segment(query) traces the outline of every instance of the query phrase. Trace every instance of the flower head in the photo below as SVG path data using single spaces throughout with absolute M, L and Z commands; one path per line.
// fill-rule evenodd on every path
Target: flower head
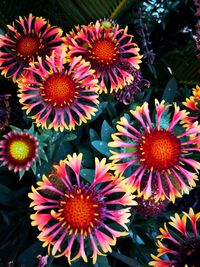
M 135 111 L 130 110 L 130 122 L 126 117 L 122 117 L 117 124 L 117 128 L 118 132 L 112 135 L 113 141 L 108 145 L 116 150 L 111 151 L 112 155 L 110 159 L 113 161 L 113 168 L 117 173 L 124 174 L 128 178 L 127 180 L 133 190 L 137 190 L 138 194 L 146 199 L 152 194 L 152 184 L 155 182 L 158 186 L 158 192 L 155 199 L 163 199 L 167 198 L 174 201 L 176 195 L 180 197 L 182 192 L 188 193 L 189 187 L 195 186 L 196 174 L 191 172 L 189 168 L 200 169 L 200 163 L 191 158 L 192 151 L 200 151 L 197 145 L 199 141 L 199 137 L 195 137 L 190 141 L 190 136 L 200 131 L 200 125 L 196 122 L 191 125 L 186 131 L 184 127 L 179 128 L 179 132 L 176 132 L 176 125 L 187 116 L 187 112 L 174 104 L 174 111 L 171 120 L 163 119 L 166 117 L 170 105 L 166 105 L 163 100 L 160 104 L 156 99 L 156 113 L 154 123 L 150 117 L 150 111 L 146 101 L 142 106 L 138 106 Z M 148 174 L 148 178 L 144 188 L 141 191 L 141 182 L 145 178 L 145 174 Z M 135 128 L 133 122 L 142 125 Z
M 10 95 L 8 94 L 4 94 L 6 95 L 0 95 L 0 131 L 4 129 L 7 125 L 8 126 L 10 115 L 10 108 L 9 99 Z
M 185 121 L 187 124 L 193 122 L 197 120 L 200 120 L 200 88 L 197 84 L 195 89 L 194 87 L 192 93 L 194 94 L 188 98 L 186 98 L 185 102 L 181 103 L 185 106 L 190 110 L 191 116 L 187 117 L 187 120 Z
M 15 130 L 3 136 L 3 140 L 1 141 L 0 142 L 0 161 L 2 161 L 2 165 L 7 165 L 9 170 L 14 170 L 14 172 L 26 170 L 29 170 L 31 166 L 35 161 L 38 156 L 38 141 L 36 137 L 32 135 L 27 132 L 23 132 L 19 133 Z
M 31 65 L 29 75 L 24 75 L 24 78 L 20 80 L 19 85 L 20 88 L 19 93 L 20 103 L 24 105 L 23 109 L 25 109 L 27 114 L 31 113 L 31 118 L 35 120 L 37 126 L 42 126 L 42 128 L 53 128 L 57 131 L 66 129 L 71 130 L 75 128 L 75 126 L 87 122 L 97 110 L 98 98 L 97 90 L 98 88 L 96 79 L 94 79 L 93 72 L 90 68 L 89 62 L 85 62 L 81 57 L 74 58 L 69 64 L 65 64 L 66 53 L 64 50 L 60 56 L 54 54 L 50 57 L 46 57 L 46 63 L 45 65 L 39 57 L 39 62 Z
M 24 17 L 25 18 L 19 17 L 19 20 L 15 20 L 12 25 L 7 26 L 10 31 L 9 33 L 4 35 L 0 35 L 0 69 L 5 77 L 12 78 L 14 81 L 19 78 L 22 72 L 28 67 L 30 62 L 37 60 L 37 56 L 40 56 L 45 62 L 45 57 L 51 55 L 53 50 L 59 51 L 62 40 L 61 36 L 63 31 L 59 28 L 54 26 L 52 27 L 46 20 L 41 17 L 35 17 L 31 14 L 29 14 L 28 18 Z
M 195 214 L 192 208 L 190 208 L 189 213 L 182 212 L 184 213 L 181 217 L 176 213 L 174 217 L 171 217 L 171 221 L 169 222 L 168 227 L 165 223 L 164 228 L 160 228 L 161 233 L 158 237 L 157 250 L 158 254 L 157 256 L 151 255 L 154 260 L 148 264 L 151 266 L 158 267 L 169 267 L 178 266 L 182 267 L 191 266 L 199 267 L 200 265 L 199 259 L 200 249 L 200 239 L 198 229 L 199 224 L 200 212 Z M 162 259 L 162 255 L 165 255 L 165 259 Z M 166 260 L 166 255 L 169 257 Z
M 130 73 L 124 68 L 122 63 L 128 63 L 136 69 L 139 69 L 139 65 L 141 57 L 139 54 L 139 49 L 133 41 L 133 37 L 127 33 L 127 27 L 124 29 L 120 29 L 118 24 L 113 23 L 112 21 L 106 20 L 101 20 L 86 26 L 78 27 L 76 28 L 76 32 L 74 31 L 67 35 L 66 43 L 69 47 L 69 53 L 71 57 L 77 56 L 81 55 L 85 60 L 90 62 L 92 67 L 95 71 L 95 75 L 99 80 L 100 88 L 100 92 L 106 92 L 110 91 L 111 93 L 120 89 L 126 85 L 131 83 L 134 78 L 133 73 Z
M 69 264 L 73 260 L 77 259 L 81 256 L 87 263 L 87 257 L 92 249 L 93 264 L 98 256 L 111 251 L 111 246 L 115 245 L 117 237 L 127 235 L 127 228 L 126 223 L 129 223 L 130 211 L 130 207 L 122 207 L 127 206 L 135 205 L 134 196 L 130 194 L 126 187 L 125 181 L 118 177 L 114 177 L 109 171 L 110 166 L 107 164 L 105 159 L 101 160 L 95 159 L 95 166 L 94 179 L 91 185 L 85 183 L 80 177 L 82 158 L 82 154 L 73 154 L 73 156 L 69 155 L 64 161 L 60 161 L 59 165 L 53 165 L 54 171 L 47 178 L 44 174 L 42 181 L 38 182 L 38 189 L 32 188 L 32 192 L 28 196 L 33 200 L 30 206 L 33 206 L 36 213 L 31 216 L 33 226 L 37 226 L 41 232 L 38 237 L 51 251 L 51 253 L 57 257 L 64 255 L 68 258 Z M 62 185 L 53 183 L 49 179 L 52 175 L 61 181 Z M 118 224 L 118 230 L 113 229 L 114 224 Z M 85 246 L 90 246 L 91 250 L 89 249 L 85 250 Z M 113 222 L 112 226 L 109 225 L 109 221 Z M 75 249 L 78 244 L 78 253 Z M 50 195 L 50 190 L 54 194 Z

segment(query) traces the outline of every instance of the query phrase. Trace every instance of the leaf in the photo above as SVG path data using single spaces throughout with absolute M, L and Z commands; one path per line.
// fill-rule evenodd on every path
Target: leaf
M 106 120 L 104 120 L 101 128 L 101 139 L 105 142 L 109 142 L 111 138 L 111 135 L 115 132 L 113 128 L 108 124 Z
M 39 241 L 37 241 L 34 243 L 21 253 L 17 259 L 17 262 L 18 266 L 19 266 L 23 265 L 27 267 L 31 267 L 36 265 L 38 261 L 37 259 L 37 255 L 46 253 L 45 252 L 45 250 L 42 246 L 42 243 Z
M 83 169 L 80 171 L 80 175 L 86 180 L 91 183 L 93 182 L 94 178 L 95 171 L 90 169 Z
M 15 197 L 13 196 L 13 192 L 7 187 L 3 185 L 0 184 L 0 204 L 11 207 L 13 207 L 13 203 L 17 202 L 16 201 Z
M 167 84 L 164 91 L 163 95 L 162 96 L 162 100 L 163 98 L 166 102 L 171 103 L 173 102 L 178 86 L 177 85 L 176 79 L 174 77 L 170 79 Z
M 98 256 L 97 260 L 97 264 L 96 262 L 95 267 L 109 267 L 110 266 L 108 261 L 107 257 L 103 256 Z
M 92 145 L 93 147 L 102 154 L 106 156 L 107 157 L 111 156 L 111 154 L 109 150 L 108 145 L 106 142 L 98 140 L 94 141 L 93 140 Z
M 91 142 L 99 139 L 100 138 L 97 132 L 91 128 L 89 131 L 89 134 Z

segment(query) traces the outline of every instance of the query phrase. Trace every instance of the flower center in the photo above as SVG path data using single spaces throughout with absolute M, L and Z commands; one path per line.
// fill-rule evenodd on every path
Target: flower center
M 177 265 L 175 266 L 180 267 L 191 266 L 200 267 L 199 254 L 200 256 L 200 239 L 198 238 L 193 238 L 185 244 L 182 245 L 180 249 L 180 253 L 176 260 L 177 260 Z
M 54 73 L 48 77 L 44 82 L 42 95 L 44 96 L 45 101 L 49 101 L 50 102 L 55 106 L 61 107 L 65 105 L 69 105 L 73 102 L 76 97 L 77 92 L 76 91 L 76 86 L 74 81 L 67 74 L 61 73 Z
M 37 36 L 33 35 L 35 36 L 22 36 L 18 41 L 17 39 L 16 47 L 16 51 L 18 55 L 18 56 L 23 57 L 25 59 L 33 56 L 38 55 L 41 48 L 41 45 L 40 40 Z
M 141 140 L 140 140 L 137 148 L 138 154 L 140 160 L 146 167 L 150 169 L 152 168 L 155 170 L 160 170 L 167 169 L 176 165 L 179 159 L 180 154 L 181 150 L 180 143 L 176 136 L 172 133 L 165 130 L 155 130 L 151 132 L 148 132 L 144 135 L 142 136 Z
M 109 64 L 115 63 L 117 54 L 119 53 L 118 50 L 117 46 L 113 41 L 109 40 L 100 40 L 94 43 L 91 51 L 92 55 L 91 58 L 96 60 L 99 64 Z
M 14 140 L 10 142 L 9 147 L 9 153 L 11 157 L 15 160 L 22 161 L 28 158 L 30 154 L 30 145 L 28 141 L 29 140 Z
M 62 216 L 64 221 L 67 225 L 69 230 L 71 230 L 76 233 L 78 232 L 82 234 L 86 235 L 91 232 L 91 229 L 98 223 L 101 213 L 101 204 L 96 197 L 91 194 L 91 192 L 85 192 L 85 191 L 81 189 L 77 189 L 71 194 L 66 194 L 66 199 L 59 204 L 61 204 L 61 208 Z

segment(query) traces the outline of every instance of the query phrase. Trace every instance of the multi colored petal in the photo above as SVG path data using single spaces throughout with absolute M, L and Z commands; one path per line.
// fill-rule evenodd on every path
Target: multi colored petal
M 199 227 L 199 223 L 200 213 L 195 214 L 192 208 L 190 208 L 189 213 L 182 212 L 184 213 L 181 217 L 177 214 L 175 214 L 175 217 L 171 217 L 171 221 L 169 223 L 168 228 L 165 224 L 165 229 L 161 228 L 160 230 L 161 234 L 157 238 L 159 239 L 157 244 L 158 250 L 157 248 L 158 256 L 151 255 L 154 260 L 148 264 L 151 266 L 157 267 L 167 266 L 165 267 L 184 266 L 193 266 L 197 267 L 200 266 L 199 262 L 200 244 L 200 240 L 198 231 Z M 165 259 L 161 257 L 165 254 Z
M 17 131 L 13 131 L 3 136 L 4 140 L 0 141 L 0 161 L 2 161 L 2 165 L 7 165 L 9 170 L 14 170 L 14 172 L 26 170 L 29 170 L 32 164 L 34 163 L 38 156 L 38 141 L 36 137 L 32 135 L 27 132 L 23 132 L 19 133 Z
M 95 158 L 95 170 L 94 179 L 91 185 L 87 184 L 81 179 L 80 175 L 82 159 L 82 154 L 69 156 L 63 161 L 60 161 L 59 165 L 54 165 L 52 173 L 47 178 L 44 174 L 42 181 L 38 182 L 38 189 L 32 188 L 32 193 L 28 194 L 32 201 L 31 205 L 37 212 L 31 216 L 33 226 L 36 225 L 41 232 L 38 237 L 55 257 L 59 257 L 64 255 L 68 258 L 68 262 L 82 257 L 86 263 L 88 260 L 88 245 L 92 248 L 92 253 L 93 263 L 96 262 L 97 256 L 111 251 L 111 246 L 115 245 L 117 237 L 128 235 L 123 229 L 127 230 L 127 225 L 130 215 L 130 206 L 135 205 L 134 197 L 127 189 L 125 181 L 118 177 L 114 177 L 109 171 L 110 165 L 106 163 L 105 158 L 101 161 Z M 116 192 L 120 193 L 118 197 L 115 193 L 115 200 L 110 201 L 111 196 Z M 114 224 L 118 225 L 118 231 L 113 229 Z M 55 188 L 55 179 L 59 180 Z M 50 182 L 54 176 L 54 183 Z M 112 226 L 108 224 L 111 219 Z M 124 209 L 123 205 L 129 206 Z M 77 253 L 75 248 L 78 244 Z M 120 182 L 120 187 L 117 186 Z
M 100 88 L 100 92 L 104 91 L 105 93 L 110 92 L 117 91 L 132 82 L 134 78 L 134 74 L 127 71 L 125 65 L 128 64 L 136 69 L 139 69 L 139 64 L 141 61 L 141 57 L 139 54 L 139 47 L 132 41 L 133 37 L 127 33 L 127 27 L 124 29 L 120 29 L 118 24 L 115 23 L 108 20 L 101 20 L 86 26 L 76 27 L 76 30 L 67 35 L 66 42 L 69 48 L 69 54 L 71 58 L 81 55 L 85 60 L 90 62 L 92 67 L 95 71 L 95 75 L 99 80 Z
M 23 79 L 20 80 L 19 85 L 20 88 L 19 93 L 20 103 L 24 105 L 23 109 L 26 109 L 27 116 L 30 112 L 32 118 L 38 127 L 47 128 L 53 128 L 57 131 L 63 131 L 64 129 L 73 130 L 77 125 L 88 122 L 97 110 L 98 100 L 98 96 L 97 92 L 98 88 L 96 79 L 94 79 L 93 72 L 90 68 L 89 62 L 85 62 L 81 57 L 74 58 L 69 64 L 65 64 L 66 57 L 66 53 L 64 50 L 61 55 L 54 54 L 50 57 L 46 57 L 46 63 L 45 65 L 39 57 L 39 62 L 31 65 L 29 72 L 30 75 L 24 75 Z
M 31 14 L 29 14 L 28 18 L 24 17 L 25 18 L 19 17 L 19 19 L 14 21 L 12 25 L 7 26 L 10 32 L 4 35 L 0 35 L 0 69 L 5 77 L 11 78 L 15 81 L 19 78 L 22 73 L 28 67 L 30 62 L 37 60 L 37 56 L 40 56 L 45 62 L 45 57 L 51 55 L 53 50 L 60 51 L 62 42 L 62 30 L 59 28 L 54 26 L 52 27 L 46 20 L 41 17 L 35 17 Z
M 110 152 L 113 154 L 110 159 L 113 161 L 113 168 L 117 174 L 124 174 L 133 191 L 137 190 L 138 194 L 146 199 L 150 197 L 152 193 L 152 184 L 157 183 L 158 191 L 155 196 L 155 200 L 167 198 L 174 201 L 176 196 L 181 197 L 183 192 L 188 193 L 190 188 L 194 186 L 197 179 L 197 175 L 187 170 L 188 167 L 196 170 L 200 169 L 200 163 L 191 158 L 191 152 L 200 151 L 197 145 L 200 142 L 198 137 L 189 140 L 193 134 L 197 134 L 200 130 L 200 125 L 196 122 L 190 125 L 186 131 L 184 127 L 176 134 L 176 125 L 186 118 L 187 114 L 185 110 L 181 111 L 179 107 L 174 104 L 174 110 L 170 123 L 164 117 L 170 106 L 166 105 L 164 101 L 160 103 L 156 100 L 156 109 L 155 122 L 150 119 L 150 111 L 146 102 L 142 106 L 138 106 L 135 111 L 130 110 L 130 122 L 126 117 L 122 117 L 117 124 L 117 128 L 118 132 L 112 135 L 113 142 L 109 142 L 109 146 L 115 149 Z M 133 125 L 133 122 L 142 125 L 136 129 Z M 149 179 L 145 179 L 146 175 L 148 175 Z

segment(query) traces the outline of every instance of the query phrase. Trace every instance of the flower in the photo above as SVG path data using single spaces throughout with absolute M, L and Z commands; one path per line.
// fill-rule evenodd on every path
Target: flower
M 1 141 L 0 142 L 0 161 L 2 161 L 2 165 L 7 165 L 9 170 L 14 170 L 14 172 L 20 171 L 21 172 L 24 170 L 29 170 L 31 166 L 35 161 L 38 156 L 38 147 L 39 143 L 36 137 L 32 135 L 27 132 L 23 132 L 19 133 L 15 130 L 3 136 L 3 140 Z
M 54 53 L 51 57 L 46 57 L 46 64 L 43 63 L 40 57 L 37 63 L 31 65 L 29 75 L 24 75 L 24 78 L 21 79 L 19 83 L 20 90 L 18 95 L 20 99 L 20 103 L 25 106 L 21 109 L 26 109 L 26 114 L 32 113 L 31 118 L 35 120 L 37 127 L 42 126 L 42 128 L 53 128 L 57 131 L 62 131 L 65 129 L 71 130 L 75 128 L 75 126 L 87 122 L 97 110 L 98 100 L 98 96 L 97 92 L 98 88 L 96 79 L 94 79 L 93 72 L 90 68 L 89 62 L 85 62 L 81 57 L 74 58 L 69 64 L 65 64 L 66 53 L 64 50 L 60 56 L 59 56 Z
M 152 192 L 149 198 L 145 200 L 143 196 L 134 198 L 138 204 L 134 209 L 139 215 L 143 217 L 146 217 L 151 216 L 149 217 L 157 216 L 163 212 L 167 206 L 168 202 L 167 199 L 161 200 L 163 199 L 160 199 L 156 201 L 155 198 L 155 197 L 158 193 L 158 184 L 153 180 L 156 180 L 156 176 L 155 179 L 153 176 L 152 183 Z M 148 175 L 144 175 L 141 186 L 141 190 L 143 190 L 145 186 L 146 182 L 147 184 Z M 168 187 L 164 189 L 168 191 Z
M 120 177 L 113 176 L 109 171 L 111 165 L 106 163 L 106 159 L 99 160 L 95 157 L 95 164 L 94 179 L 91 184 L 85 183 L 80 177 L 82 158 L 82 154 L 69 155 L 64 161 L 60 161 L 59 165 L 54 165 L 52 173 L 48 177 L 44 175 L 42 181 L 38 181 L 38 189 L 32 188 L 32 193 L 28 194 L 32 200 L 31 207 L 34 207 L 35 213 L 31 215 L 32 225 L 37 227 L 41 232 L 38 237 L 40 241 L 44 242 L 43 246 L 48 246 L 48 250 L 53 256 L 58 257 L 65 255 L 68 259 L 69 265 L 72 261 L 81 257 L 87 263 L 87 256 L 92 252 L 93 263 L 95 263 L 98 255 L 104 255 L 103 253 L 111 252 L 111 246 L 115 245 L 117 237 L 123 236 L 127 235 L 127 224 L 131 215 L 130 211 L 130 207 L 123 207 L 128 206 L 135 205 L 134 197 L 126 187 L 125 181 Z M 56 177 L 61 181 L 63 185 L 56 185 L 52 184 L 49 177 Z M 118 230 L 113 230 L 114 224 L 118 225 Z M 86 251 L 85 246 L 90 246 Z M 52 197 L 48 192 L 52 191 Z M 113 226 L 109 225 L 110 220 Z M 76 249 L 77 244 L 79 248 Z
M 199 220 L 200 216 L 200 212 L 195 214 L 192 208 L 190 208 L 189 213 L 183 212 L 183 215 L 181 217 L 176 213 L 174 217 L 170 217 L 171 219 L 168 225 L 165 222 L 164 228 L 160 228 L 161 233 L 158 237 L 157 248 L 158 256 L 151 255 L 154 260 L 149 263 L 150 266 L 159 267 L 169 267 L 178 266 L 182 267 L 191 266 L 199 267 L 200 265 L 199 259 L 200 247 L 200 239 L 198 231 Z M 165 255 L 165 259 L 160 258 L 163 255 Z
M 37 258 L 39 262 L 38 261 L 38 266 L 36 267 L 45 267 L 48 261 L 48 255 L 44 256 L 40 255 L 38 255 Z
M 195 180 L 197 180 L 197 175 L 191 172 L 189 168 L 200 169 L 200 163 L 191 158 L 192 151 L 200 151 L 197 145 L 199 141 L 199 137 L 194 137 L 190 141 L 190 136 L 200 131 L 200 125 L 196 122 L 192 124 L 186 129 L 180 126 L 178 128 L 179 132 L 176 131 L 176 125 L 187 116 L 187 111 L 181 110 L 175 103 L 173 115 L 169 123 L 166 117 L 170 120 L 167 114 L 170 105 L 166 105 L 164 100 L 160 103 L 155 99 L 156 113 L 154 122 L 151 121 L 149 108 L 147 101 L 143 105 L 137 107 L 135 111 L 130 110 L 130 123 L 124 115 L 117 124 L 118 132 L 112 135 L 113 142 L 108 143 L 110 147 L 115 148 L 115 151 L 110 151 L 113 155 L 109 158 L 113 161 L 113 168 L 117 173 L 124 174 L 133 191 L 137 190 L 138 194 L 146 199 L 150 198 L 152 191 L 152 184 L 155 182 L 158 186 L 158 191 L 155 200 L 168 198 L 174 202 L 176 196 L 181 197 L 182 192 L 188 193 L 188 188 L 195 186 Z M 141 190 L 141 183 L 147 173 L 148 178 L 143 190 Z M 133 127 L 133 122 L 142 126 Z M 167 186 L 168 190 L 165 189 Z
M 0 95 L 0 131 L 2 131 L 7 126 L 8 126 L 10 115 L 10 108 L 9 99 L 10 95 L 8 94 L 4 94 L 6 95 Z
M 15 20 L 12 25 L 7 26 L 10 31 L 9 33 L 4 35 L 0 35 L 0 69 L 5 77 L 12 78 L 14 82 L 19 78 L 22 72 L 28 67 L 30 62 L 37 60 L 38 54 L 45 62 L 45 57 L 51 55 L 53 50 L 59 51 L 62 40 L 62 30 L 55 26 L 52 27 L 46 20 L 41 17 L 36 17 L 31 14 L 29 14 L 28 18 L 24 17 L 25 18 L 19 17 L 19 20 Z
M 134 76 L 134 80 L 128 85 L 124 86 L 121 90 L 117 90 L 119 91 L 113 93 L 116 98 L 119 102 L 121 102 L 126 105 L 130 104 L 134 99 L 135 97 L 135 95 L 139 94 L 143 85 L 149 87 L 149 82 L 143 79 L 142 76 L 141 71 L 136 69 L 129 64 L 125 63 L 123 63 L 123 68 L 125 68 L 127 72 L 128 72 Z
M 191 124 L 190 123 L 200 119 L 200 88 L 197 84 L 195 89 L 194 87 L 192 93 L 194 94 L 188 98 L 186 98 L 185 102 L 181 103 L 189 109 L 192 114 L 190 115 L 195 115 L 187 117 L 188 120 L 184 122 Z
M 86 26 L 76 27 L 76 30 L 67 35 L 66 42 L 69 48 L 69 55 L 72 57 L 81 55 L 85 60 L 90 62 L 92 67 L 95 71 L 95 76 L 99 79 L 100 87 L 99 93 L 103 91 L 106 93 L 116 91 L 131 83 L 134 78 L 133 73 L 127 72 L 122 63 L 128 63 L 136 69 L 139 69 L 139 63 L 141 62 L 141 58 L 138 46 L 133 41 L 133 36 L 127 33 L 128 28 L 123 29 L 119 29 L 119 25 L 109 20 L 101 20 Z

